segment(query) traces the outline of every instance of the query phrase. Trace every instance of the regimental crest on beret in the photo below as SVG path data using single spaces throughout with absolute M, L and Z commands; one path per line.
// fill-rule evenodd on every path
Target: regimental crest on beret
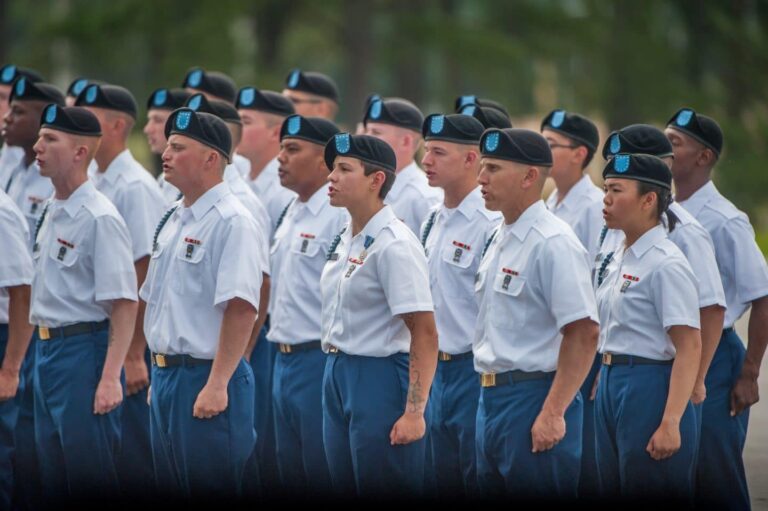
M 493 132 L 488 134 L 484 141 L 485 150 L 489 152 L 494 152 L 498 148 L 499 144 L 500 136 L 499 132 Z
M 255 97 L 255 90 L 250 87 L 241 90 L 240 95 L 240 104 L 244 106 L 249 106 L 254 103 Z
M 468 104 L 461 108 L 460 113 L 466 115 L 473 116 L 476 110 L 476 105 L 472 104 Z
M 46 123 L 50 124 L 54 122 L 56 120 L 57 112 L 57 105 L 53 104 L 47 107 L 44 118 Z
M 614 134 L 611 138 L 609 146 L 609 149 L 612 154 L 618 154 L 621 148 L 621 143 L 620 138 L 618 134 Z
M 188 86 L 194 88 L 198 87 L 202 83 L 203 71 L 198 69 L 191 72 L 188 77 L 187 82 Z
M 88 84 L 88 80 L 83 78 L 81 78 L 74 83 L 72 87 L 72 91 L 74 95 L 79 95 L 82 91 Z
M 96 100 L 97 96 L 98 89 L 96 85 L 92 85 L 87 89 L 85 99 L 86 103 L 92 103 Z
M 464 95 L 459 97 L 459 108 L 476 103 L 476 96 L 472 95 Z M 468 114 L 466 115 L 470 115 L 472 114 Z
M 175 121 L 175 125 L 177 129 L 182 130 L 186 130 L 189 126 L 191 120 L 192 112 L 190 111 L 183 111 L 178 113 Z
M 289 88 L 294 88 L 298 85 L 300 77 L 300 70 L 296 69 L 291 72 L 287 84 Z
M 614 170 L 619 173 L 624 173 L 628 171 L 630 166 L 630 155 L 618 155 L 613 159 L 614 165 Z
M 679 126 L 683 127 L 687 126 L 690 122 L 693 116 L 693 111 L 688 109 L 683 109 L 685 110 L 680 111 L 676 118 L 675 123 Z
M 556 110 L 553 114 L 550 123 L 551 126 L 555 128 L 559 128 L 563 123 L 565 119 L 565 111 L 561 110 Z
M 155 94 L 153 101 L 153 106 L 163 106 L 167 100 L 168 93 L 166 89 L 159 89 Z
M 442 131 L 444 127 L 445 117 L 444 115 L 436 115 L 431 118 L 430 125 L 430 132 L 434 134 L 438 134 Z
M 301 117 L 297 115 L 288 118 L 287 129 L 288 134 L 292 135 L 296 135 L 300 131 L 301 125 Z
M 20 97 L 24 95 L 26 88 L 26 79 L 22 77 L 16 82 L 15 89 L 15 94 Z
M 381 99 L 375 99 L 371 104 L 369 111 L 369 117 L 374 120 L 380 118 L 382 111 L 383 103 Z
M 334 140 L 336 149 L 339 154 L 345 154 L 349 152 L 351 148 L 351 141 L 349 133 L 341 133 L 335 135 Z
M 195 95 L 194 97 L 190 98 L 189 103 L 188 101 L 187 107 L 193 110 L 197 111 L 201 105 L 201 101 L 202 95 Z
M 9 65 L 4 68 L 1 77 L 0 75 L 0 80 L 4 83 L 10 83 L 14 78 L 16 74 L 16 66 L 13 65 Z

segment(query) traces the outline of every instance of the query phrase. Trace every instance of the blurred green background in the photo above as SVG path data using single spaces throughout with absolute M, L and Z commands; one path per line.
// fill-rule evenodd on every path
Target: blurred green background
M 725 131 L 725 148 L 715 181 L 725 194 L 752 217 L 764 249 L 768 248 L 768 31 L 768 0 L 612 0 L 369 0 L 282 1 L 124 0 L 0 0 L 0 61 L 38 69 L 52 82 L 64 87 L 78 75 L 124 85 L 133 91 L 142 107 L 153 88 L 179 85 L 190 66 L 228 72 L 239 84 L 279 90 L 292 67 L 325 72 L 337 79 L 342 96 L 339 121 L 348 127 L 360 120 L 365 99 L 371 93 L 408 97 L 427 113 L 450 110 L 457 94 L 475 94 L 505 103 L 516 125 L 537 128 L 539 120 L 554 107 L 588 114 L 601 124 L 602 133 L 639 121 L 660 126 L 682 105 L 717 118 Z M 142 115 L 130 145 L 150 169 L 155 166 L 141 135 Z M 601 162 L 594 162 L 591 172 L 597 176 Z

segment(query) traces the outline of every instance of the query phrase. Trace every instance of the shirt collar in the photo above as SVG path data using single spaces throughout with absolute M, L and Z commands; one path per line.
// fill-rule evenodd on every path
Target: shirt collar
M 415 161 L 413 161 L 396 174 L 396 178 L 392 187 L 388 193 L 388 195 L 394 192 L 393 196 L 398 195 L 400 190 L 410 182 L 417 178 L 419 172 L 421 172 L 420 168 L 416 165 Z
M 480 187 L 478 186 L 471 191 L 461 202 L 455 210 L 456 211 L 461 213 L 467 220 L 471 220 L 473 214 L 479 209 L 484 207 L 484 201 L 481 194 Z M 447 209 L 444 203 L 440 205 L 440 212 L 443 212 Z
M 659 224 L 654 227 L 645 233 L 631 245 L 630 249 L 634 256 L 639 259 L 652 247 L 659 243 L 662 240 L 667 237 L 663 224 Z
M 253 182 L 261 194 L 265 193 L 275 179 L 279 180 L 278 173 L 279 163 L 276 157 L 267 163 Z
M 95 187 L 91 181 L 86 181 L 78 187 L 67 199 L 61 202 L 61 206 L 67 213 L 73 219 L 81 207 L 85 205 L 88 200 L 96 193 Z
M 223 181 L 207 191 L 192 204 L 189 208 L 184 208 L 190 210 L 195 220 L 198 221 L 222 198 L 230 192 L 227 186 Z
M 705 204 L 709 202 L 713 198 L 719 195 L 719 192 L 712 181 L 710 180 L 693 194 L 687 200 L 679 202 L 696 218 Z
M 120 176 L 122 169 L 128 166 L 133 160 L 132 154 L 131 154 L 129 149 L 126 149 L 118 154 L 110 163 L 104 172 L 100 177 L 111 184 L 115 182 Z
M 305 202 L 301 202 L 296 199 L 297 204 L 301 205 L 310 211 L 313 216 L 317 216 L 321 209 L 328 203 L 327 194 L 327 186 L 322 186 Z
M 362 230 L 357 236 L 376 238 L 380 231 L 391 222 L 397 218 L 394 212 L 390 206 L 386 205 L 373 216 Z
M 505 227 L 521 241 L 523 241 L 532 227 L 541 216 L 547 212 L 546 206 L 542 200 L 538 200 L 526 209 L 514 223 Z
M 552 192 L 553 201 L 552 203 L 553 207 L 563 207 L 566 209 L 571 209 L 579 206 L 582 202 L 582 197 L 586 196 L 590 187 L 595 187 L 590 177 L 585 173 L 580 180 L 576 182 L 559 204 L 557 202 L 557 198 L 558 190 L 556 189 Z

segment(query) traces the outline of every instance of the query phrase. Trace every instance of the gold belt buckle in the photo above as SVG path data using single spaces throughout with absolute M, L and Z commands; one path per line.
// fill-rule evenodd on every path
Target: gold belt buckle
M 452 359 L 452 355 L 441 351 L 439 351 L 438 356 L 438 360 L 443 361 L 449 361 Z
M 50 338 L 50 333 L 48 327 L 40 326 L 39 325 L 38 330 L 39 338 L 42 340 L 49 340 Z
M 481 376 L 481 387 L 494 387 L 496 384 L 496 373 L 482 373 Z
M 602 364 L 604 365 L 611 366 L 612 364 L 612 354 L 610 353 L 604 353 L 602 356 Z
M 154 359 L 155 357 L 155 363 L 157 367 L 163 368 L 167 366 L 165 356 L 162 354 L 155 354 Z
M 281 353 L 285 354 L 290 353 L 292 352 L 292 348 L 290 345 L 282 343 L 279 344 L 279 349 Z
M 339 353 L 339 349 L 336 347 L 332 345 L 330 345 L 329 348 L 329 353 Z

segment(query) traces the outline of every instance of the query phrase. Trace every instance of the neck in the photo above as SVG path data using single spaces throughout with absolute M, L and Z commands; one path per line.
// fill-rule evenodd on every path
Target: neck
M 707 184 L 711 179 L 711 172 L 691 172 L 688 176 L 674 179 L 675 189 L 675 199 L 678 201 L 684 201 L 691 197 L 694 193 Z
M 444 192 L 444 204 L 446 208 L 451 209 L 458 207 L 465 198 L 477 187 L 477 183 L 475 179 L 467 179 L 443 188 Z
M 367 224 L 373 216 L 383 209 L 384 205 L 381 199 L 376 198 L 376 200 L 352 206 L 347 208 L 350 214 L 351 220 L 351 232 L 352 236 L 358 235 Z
M 109 166 L 119 154 L 121 154 L 126 148 L 125 144 L 117 144 L 112 146 L 101 143 L 95 157 L 98 167 L 98 171 L 102 173 L 106 171 Z
M 566 196 L 569 191 L 581 180 L 584 174 L 580 169 L 579 172 L 568 171 L 564 176 L 560 176 L 557 178 L 553 178 L 555 182 L 557 190 L 557 203 L 561 202 Z
M 51 179 L 53 185 L 55 190 L 55 198 L 59 200 L 66 200 L 83 184 L 88 180 L 86 169 L 79 169 L 79 170 L 66 173 Z
M 203 195 L 211 189 L 223 181 L 220 177 L 219 179 L 211 182 L 203 183 L 199 186 L 196 186 L 189 189 L 179 189 L 183 194 L 183 203 L 185 207 L 190 207 Z
M 31 147 L 27 147 L 23 148 L 24 152 L 24 156 L 23 161 L 24 165 L 27 167 L 32 164 L 33 161 L 35 161 L 36 155 L 35 151 L 33 150 L 33 146 L 29 146 Z
M 512 204 L 508 209 L 502 210 L 502 214 L 504 218 L 505 224 L 509 225 L 517 221 L 522 214 L 531 206 L 537 202 L 538 198 L 528 198 Z
M 635 242 L 647 232 L 658 225 L 658 220 L 654 219 L 653 220 L 649 219 L 641 222 L 636 225 L 629 226 L 623 229 L 625 236 L 625 250 L 632 246 Z
M 327 181 L 323 178 L 322 182 L 319 181 L 315 183 L 305 186 L 303 190 L 294 190 L 298 195 L 298 201 L 305 203 L 319 190 L 324 187 Z
M 279 147 L 273 151 L 265 151 L 263 154 L 246 156 L 251 163 L 250 179 L 253 180 L 257 179 L 269 162 L 271 162 L 277 155 L 279 151 Z

